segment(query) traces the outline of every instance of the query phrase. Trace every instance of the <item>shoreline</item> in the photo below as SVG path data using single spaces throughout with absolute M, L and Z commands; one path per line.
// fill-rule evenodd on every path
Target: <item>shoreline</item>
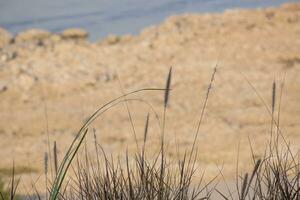
M 124 16 L 126 20 L 122 21 L 122 18 L 118 19 L 113 15 L 106 19 L 108 21 L 100 20 L 103 25 L 103 27 L 99 29 L 100 24 L 94 24 L 95 27 L 91 27 L 84 25 L 83 21 L 78 22 L 78 26 L 72 26 L 64 25 L 60 24 L 62 22 L 57 22 L 59 25 L 56 27 L 52 25 L 47 27 L 47 23 L 52 24 L 52 19 L 54 24 L 56 20 L 58 20 L 60 16 L 53 16 L 53 19 L 45 17 L 35 19 L 26 19 L 28 20 L 19 19 L 22 21 L 15 21 L 7 22 L 3 21 L 0 26 L 11 32 L 13 36 L 19 33 L 27 30 L 32 28 L 44 30 L 48 30 L 49 32 L 56 33 L 62 32 L 66 29 L 73 28 L 77 28 L 84 29 L 89 32 L 90 38 L 87 39 L 91 42 L 94 42 L 98 40 L 104 39 L 111 34 L 121 37 L 123 35 L 128 35 L 137 36 L 144 29 L 149 26 L 153 26 L 158 25 L 162 23 L 170 17 L 178 15 L 193 14 L 201 15 L 212 14 L 220 14 L 227 11 L 232 10 L 240 11 L 249 9 L 253 10 L 260 9 L 275 8 L 279 6 L 285 4 L 289 4 L 293 2 L 278 1 L 274 1 L 271 6 L 269 2 L 262 2 L 258 5 L 248 5 L 246 2 L 244 6 L 236 4 L 234 8 L 229 8 L 225 5 L 215 5 L 215 7 L 222 7 L 214 10 L 210 7 L 206 8 L 206 10 L 200 7 L 198 11 L 191 9 L 192 10 L 180 11 L 168 12 L 160 16 L 156 19 L 154 16 L 142 17 L 145 21 L 143 22 L 138 19 L 137 21 L 133 18 L 128 18 Z M 82 13 L 81 15 L 86 16 L 97 14 L 97 12 L 93 13 Z M 60 17 L 63 18 L 72 19 L 72 15 L 66 15 L 68 16 L 61 15 Z M 75 14 L 75 21 L 80 20 L 80 14 Z M 131 31 L 126 31 L 121 28 L 116 28 L 119 26 L 121 27 L 127 24 L 126 30 L 130 30 Z M 115 18 L 113 22 L 109 22 L 108 18 Z M 203 6 L 207 6 L 205 2 Z M 110 29 L 110 33 L 106 31 Z M 142 18 L 140 16 L 136 18 Z M 97 18 L 97 15 L 94 17 Z M 108 26 L 107 24 L 111 24 Z

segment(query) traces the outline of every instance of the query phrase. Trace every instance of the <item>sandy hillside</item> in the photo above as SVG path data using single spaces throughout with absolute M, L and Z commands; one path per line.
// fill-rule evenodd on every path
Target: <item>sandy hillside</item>
M 282 131 L 292 143 L 293 151 L 298 151 L 300 142 L 300 77 L 300 4 L 284 4 L 277 8 L 250 10 L 229 10 L 219 14 L 188 14 L 170 17 L 161 24 L 147 28 L 136 36 L 110 36 L 103 40 L 92 43 L 86 40 L 87 34 L 84 30 L 70 29 L 60 33 L 50 33 L 44 30 L 34 29 L 22 32 L 14 37 L 5 30 L 0 29 L 0 147 L 0 170 L 4 171 L 10 167 L 13 159 L 20 168 L 26 167 L 35 171 L 35 176 L 43 172 L 43 157 L 46 150 L 46 133 L 48 128 L 51 143 L 56 140 L 60 150 L 59 154 L 60 158 L 85 119 L 97 108 L 106 102 L 122 94 L 118 77 L 125 92 L 148 87 L 163 88 L 169 67 L 173 66 L 173 78 L 169 109 L 167 113 L 166 132 L 170 157 L 176 157 L 175 144 L 179 145 L 179 154 L 189 149 L 193 140 L 198 118 L 214 66 L 219 63 L 198 141 L 199 165 L 201 169 L 206 169 L 207 177 L 215 175 L 224 163 L 224 174 L 229 178 L 234 174 L 238 143 L 241 142 L 240 153 L 241 168 L 247 166 L 251 158 L 247 137 L 251 139 L 257 157 L 260 156 L 268 137 L 270 128 L 270 116 L 265 107 L 247 81 L 251 82 L 269 107 L 271 103 L 272 81 L 276 81 L 278 90 L 285 73 L 286 75 L 280 115 Z M 130 152 L 136 151 L 132 129 L 124 104 L 120 104 L 98 119 L 92 126 L 98 133 L 98 141 L 108 153 L 121 154 L 128 148 Z M 148 147 L 149 155 L 158 150 L 160 131 L 153 113 L 147 104 L 132 100 L 129 104 L 138 138 L 141 142 L 145 118 L 149 110 L 151 114 Z M 139 93 L 129 98 L 134 99 L 140 98 L 149 102 L 161 118 L 162 114 L 163 93 L 155 91 Z

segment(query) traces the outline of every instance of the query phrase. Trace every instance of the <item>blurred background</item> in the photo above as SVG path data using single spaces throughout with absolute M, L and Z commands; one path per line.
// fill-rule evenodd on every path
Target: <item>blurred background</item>
M 194 0 L 154 0 L 150 1 L 144 0 L 90 0 L 86 1 L 80 0 L 54 0 L 50 1 L 44 0 L 0 0 L 0 25 L 13 33 L 16 33 L 25 29 L 36 27 L 49 30 L 54 32 L 58 32 L 71 27 L 80 27 L 86 29 L 90 34 L 90 39 L 94 40 L 102 38 L 110 34 L 115 34 L 119 35 L 126 34 L 136 34 L 143 28 L 150 25 L 157 24 L 169 16 L 178 14 L 187 13 L 221 12 L 227 9 L 242 8 L 255 8 L 271 6 L 277 6 L 285 2 L 293 2 L 286 0 Z

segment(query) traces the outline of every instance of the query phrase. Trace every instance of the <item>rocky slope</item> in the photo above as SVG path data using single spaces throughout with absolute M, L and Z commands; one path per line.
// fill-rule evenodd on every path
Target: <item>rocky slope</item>
M 285 76 L 285 82 L 280 115 L 282 129 L 292 143 L 295 151 L 299 148 L 300 92 L 300 4 L 295 3 L 273 8 L 250 10 L 231 10 L 218 14 L 187 14 L 168 18 L 162 24 L 147 28 L 136 36 L 110 36 L 98 42 L 92 43 L 87 40 L 88 33 L 80 29 L 70 29 L 60 33 L 51 33 L 44 30 L 34 29 L 22 32 L 15 36 L 0 28 L 0 122 L 1 168 L 11 167 L 13 157 L 19 166 L 29 166 L 41 172 L 43 165 L 43 155 L 46 150 L 46 131 L 50 134 L 51 141 L 57 140 L 62 157 L 65 148 L 69 145 L 73 136 L 87 116 L 98 107 L 109 100 L 122 94 L 118 77 L 125 92 L 146 87 L 163 87 L 169 66 L 173 66 L 174 70 L 170 107 L 167 116 L 166 132 L 171 156 L 175 156 L 174 149 L 177 144 L 181 153 L 190 148 L 194 135 L 198 116 L 214 66 L 218 63 L 218 68 L 198 142 L 199 158 L 199 166 L 205 168 L 208 176 L 218 173 L 218 166 L 224 165 L 225 175 L 229 177 L 235 172 L 235 163 L 238 142 L 241 142 L 240 157 L 242 167 L 248 167 L 250 155 L 247 137 L 253 141 L 257 156 L 260 156 L 269 135 L 270 117 L 265 106 L 247 81 L 251 82 L 268 106 L 270 104 L 273 79 L 277 84 L 277 100 L 280 96 L 279 88 Z M 123 153 L 127 147 L 131 151 L 136 151 L 130 123 L 125 105 L 119 105 L 93 124 L 99 135 L 99 141 L 109 153 Z M 133 100 L 129 105 L 132 112 L 133 120 L 139 139 L 142 139 L 144 122 L 149 106 Z M 159 92 L 144 92 L 130 98 L 141 98 L 149 101 L 161 116 L 163 94 Z M 149 142 L 149 153 L 155 152 L 158 147 L 159 129 L 152 112 Z

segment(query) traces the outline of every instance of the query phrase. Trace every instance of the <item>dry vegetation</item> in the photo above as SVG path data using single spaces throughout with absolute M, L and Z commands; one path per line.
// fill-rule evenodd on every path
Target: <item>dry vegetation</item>
M 196 143 L 207 105 L 209 96 L 217 70 L 217 65 L 212 75 L 206 94 L 193 142 L 190 151 L 185 150 L 183 158 L 178 155 L 176 167 L 166 154 L 165 137 L 165 122 L 168 109 L 172 75 L 172 68 L 170 68 L 165 89 L 147 88 L 124 94 L 110 101 L 99 108 L 86 120 L 74 138 L 61 162 L 58 162 L 56 141 L 54 143 L 53 152 L 50 152 L 50 141 L 48 140 L 48 151 L 45 155 L 44 161 L 45 189 L 43 195 L 38 191 L 34 182 L 32 183 L 35 193 L 27 198 L 49 199 L 53 200 L 60 199 L 145 199 L 167 200 L 172 199 L 182 200 L 189 199 L 237 199 L 241 200 L 252 199 L 276 199 L 295 200 L 300 198 L 300 182 L 299 153 L 293 153 L 280 127 L 280 111 L 283 91 L 284 87 L 281 84 L 277 115 L 275 115 L 276 101 L 276 82 L 273 81 L 271 109 L 265 104 L 271 119 L 270 125 L 269 139 L 266 145 L 263 157 L 256 158 L 252 146 L 251 140 L 249 140 L 253 162 L 252 172 L 243 176 L 239 174 L 239 155 L 237 160 L 236 171 L 235 189 L 228 186 L 221 168 L 215 178 L 206 183 L 202 183 L 204 175 L 200 180 L 193 181 L 196 175 L 197 149 Z M 133 130 L 135 129 L 128 104 L 132 95 L 144 91 L 164 91 L 163 114 L 160 129 L 160 149 L 154 157 L 146 157 L 149 125 L 149 113 L 147 115 L 141 148 L 134 131 L 134 135 L 137 152 L 134 159 L 130 159 L 126 149 L 124 164 L 122 161 L 122 154 L 120 153 L 115 161 L 112 155 L 107 155 L 101 144 L 97 143 L 97 135 L 94 129 L 94 158 L 89 153 L 85 142 L 84 156 L 80 157 L 79 153 L 89 132 L 90 125 L 98 118 L 118 104 L 123 102 L 127 107 L 127 112 L 131 122 Z M 1 184 L 0 196 L 3 200 L 8 199 L 12 200 L 21 198 L 16 193 L 20 180 L 15 181 L 15 167 L 13 164 L 10 189 L 4 190 Z M 220 191 L 219 186 L 220 180 L 219 176 L 225 181 L 221 184 L 226 186 L 228 192 Z M 69 176 L 72 168 L 74 176 Z

